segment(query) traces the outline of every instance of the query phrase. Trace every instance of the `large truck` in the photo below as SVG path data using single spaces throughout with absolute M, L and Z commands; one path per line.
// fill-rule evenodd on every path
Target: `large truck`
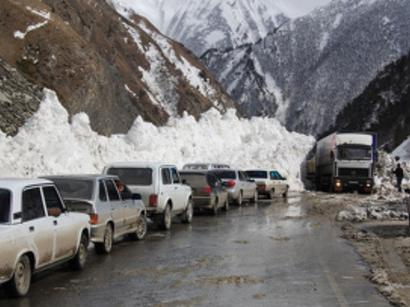
M 316 142 L 315 158 L 308 161 L 308 173 L 312 174 L 313 169 L 315 169 L 314 177 L 317 189 L 325 191 L 339 192 L 350 191 L 357 191 L 365 193 L 371 193 L 374 185 L 374 168 L 377 157 L 377 139 L 375 134 L 365 133 L 334 133 Z

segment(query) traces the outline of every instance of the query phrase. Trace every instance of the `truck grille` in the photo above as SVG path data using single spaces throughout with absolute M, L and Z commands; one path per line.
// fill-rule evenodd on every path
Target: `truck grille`
M 368 178 L 369 176 L 369 169 L 351 168 L 340 168 L 338 171 L 338 175 L 341 177 L 355 177 Z

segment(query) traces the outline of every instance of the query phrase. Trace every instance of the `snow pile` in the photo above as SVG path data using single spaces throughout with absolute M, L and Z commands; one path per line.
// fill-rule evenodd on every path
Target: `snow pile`
M 358 222 L 362 222 L 367 220 L 367 212 L 365 208 L 357 207 L 359 206 L 349 205 L 346 209 L 338 213 L 338 214 L 336 218 L 337 221 L 347 221 Z
M 406 161 L 410 161 L 410 137 L 409 137 L 398 147 L 395 149 L 392 155 L 400 157 L 401 159 Z
M 188 115 L 178 119 L 173 119 L 164 127 L 157 127 L 138 118 L 127 134 L 108 137 L 99 135 L 91 129 L 88 117 L 84 112 L 73 116 L 70 125 L 68 114 L 59 102 L 54 92 L 46 90 L 44 99 L 39 110 L 20 130 L 16 137 L 8 137 L 0 131 L 0 175 L 4 177 L 20 177 L 67 173 L 96 173 L 101 171 L 106 164 L 117 161 L 162 161 L 180 166 L 188 162 L 218 162 L 230 164 L 234 167 L 249 168 L 276 168 L 288 177 L 291 188 L 301 190 L 300 166 L 306 154 L 313 146 L 314 138 L 303 135 L 289 132 L 274 119 L 254 118 L 250 120 L 238 119 L 232 110 L 223 116 L 215 110 L 205 113 L 199 121 Z

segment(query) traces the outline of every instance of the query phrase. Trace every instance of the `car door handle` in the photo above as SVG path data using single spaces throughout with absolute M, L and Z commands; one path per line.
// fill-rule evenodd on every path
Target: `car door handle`
M 34 232 L 35 231 L 35 227 L 34 226 L 30 226 L 29 229 L 30 232 Z
M 53 224 L 57 226 L 58 225 L 58 221 L 56 219 L 55 221 L 54 219 Z

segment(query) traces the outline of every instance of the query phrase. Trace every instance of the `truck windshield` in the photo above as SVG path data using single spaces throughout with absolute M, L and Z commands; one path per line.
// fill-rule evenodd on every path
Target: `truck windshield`
M 132 168 L 110 168 L 107 173 L 111 175 L 115 175 L 119 177 L 121 181 L 123 181 L 126 185 L 137 186 L 148 186 L 152 185 L 153 178 L 152 173 L 153 172 L 151 168 L 138 168 L 134 167 Z
M 10 218 L 11 200 L 11 194 L 9 190 L 4 189 L 0 189 L 0 224 L 5 224 L 10 222 Z
M 350 145 L 340 145 L 342 146 L 338 146 L 338 160 L 371 160 L 372 156 L 372 150 L 370 146 Z
M 250 178 L 261 179 L 267 179 L 268 177 L 268 172 L 266 171 L 246 171 L 246 172 Z
M 93 196 L 94 188 L 94 182 L 92 179 L 86 180 L 88 179 L 73 179 L 51 179 L 55 184 L 59 190 L 64 200 L 65 199 L 73 199 L 92 200 Z

